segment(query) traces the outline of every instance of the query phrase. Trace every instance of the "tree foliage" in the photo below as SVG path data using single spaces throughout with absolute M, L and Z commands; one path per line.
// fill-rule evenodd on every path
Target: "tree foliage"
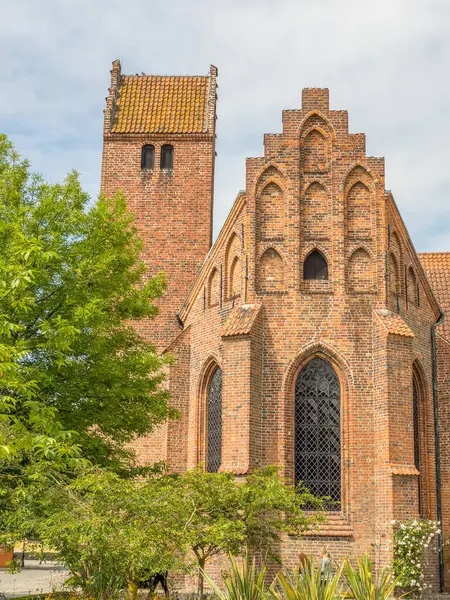
M 73 573 L 72 582 L 83 589 L 89 596 L 106 597 L 127 585 L 134 595 L 139 581 L 162 571 L 196 571 L 199 576 L 199 595 L 203 596 L 204 572 L 209 561 L 220 555 L 244 555 L 248 551 L 263 558 L 273 559 L 277 553 L 276 544 L 283 532 L 299 536 L 323 520 L 319 513 L 307 515 L 303 510 L 306 503 L 314 502 L 319 509 L 321 503 L 304 490 L 285 485 L 275 467 L 268 467 L 249 475 L 242 482 L 230 473 L 206 473 L 198 468 L 180 475 L 156 472 L 145 478 L 124 478 L 115 473 L 94 469 L 63 485 L 58 481 L 42 493 L 34 505 L 36 518 L 32 522 L 39 539 L 57 551 L 59 560 Z
M 26 161 L 22 161 L 3 135 L 0 144 L 0 455 L 4 460 L 31 451 L 35 457 L 61 459 L 81 455 L 98 464 L 105 464 L 122 456 L 123 445 L 137 436 L 146 434 L 170 415 L 167 392 L 162 389 L 163 369 L 169 359 L 158 354 L 153 346 L 141 337 L 130 322 L 155 316 L 157 311 L 153 302 L 164 290 L 164 276 L 147 277 L 144 264 L 139 260 L 142 244 L 133 225 L 133 216 L 127 211 L 124 198 L 118 195 L 112 199 L 102 197 L 93 204 L 82 190 L 76 173 L 71 173 L 63 183 L 51 185 L 31 173 Z
M 306 514 L 304 510 L 306 505 L 321 509 L 322 503 L 299 485 L 296 489 L 282 480 L 276 467 L 271 466 L 254 472 L 241 481 L 229 473 L 207 473 L 200 469 L 189 471 L 180 478 L 186 505 L 192 505 L 194 509 L 187 532 L 188 544 L 191 549 L 199 570 L 199 595 L 203 595 L 203 572 L 207 563 L 215 556 L 222 554 L 240 555 L 247 549 L 267 558 L 277 558 L 276 544 L 283 532 L 299 536 L 307 530 L 315 527 L 323 518 L 320 513 Z
M 163 292 L 165 285 L 163 273 L 149 278 L 141 258 L 142 244 L 122 196 L 92 202 L 82 190 L 76 173 L 72 173 L 60 184 L 49 184 L 30 172 L 28 163 L 20 158 L 5 136 L 0 137 L 0 535 L 7 544 L 33 533 L 40 518 L 39 501 L 47 486 L 85 469 L 87 463 L 130 475 L 136 471 L 133 452 L 125 445 L 174 414 L 168 403 L 168 393 L 163 384 L 164 376 L 170 357 L 159 354 L 153 345 L 140 336 L 133 324 L 158 314 L 154 302 Z
M 43 510 L 46 517 L 39 520 L 38 533 L 41 540 L 58 552 L 59 560 L 73 573 L 69 582 L 82 589 L 88 597 L 111 597 L 126 586 L 134 598 L 139 581 L 160 572 L 182 568 L 182 559 L 185 553 L 185 531 L 189 521 L 189 508 L 181 502 L 180 490 L 173 478 L 168 476 L 155 476 L 139 480 L 126 479 L 110 472 L 94 470 L 64 486 L 54 486 L 45 496 Z

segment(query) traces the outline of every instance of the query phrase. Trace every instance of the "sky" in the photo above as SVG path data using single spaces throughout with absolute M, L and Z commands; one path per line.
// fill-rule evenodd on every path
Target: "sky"
M 0 102 L 0 132 L 6 132 L 20 153 L 31 160 L 32 168 L 53 183 L 60 180 L 72 169 L 79 171 L 84 188 L 95 198 L 98 193 L 100 177 L 103 115 L 112 61 L 120 57 L 124 74 L 208 74 L 210 63 L 219 67 L 214 230 L 217 235 L 239 190 L 245 188 L 245 157 L 263 155 L 263 134 L 281 132 L 281 110 L 300 107 L 303 87 L 329 87 L 331 109 L 349 111 L 350 132 L 366 132 L 368 156 L 386 157 L 386 188 L 392 190 L 417 251 L 450 251 L 450 0 L 186 0 L 0 0 L 0 45 L 1 67 Z

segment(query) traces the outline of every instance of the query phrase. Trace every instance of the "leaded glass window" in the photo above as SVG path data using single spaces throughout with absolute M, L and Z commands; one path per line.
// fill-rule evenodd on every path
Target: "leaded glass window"
M 417 383 L 415 377 L 413 377 L 413 424 L 414 446 L 414 465 L 420 474 L 421 463 L 420 458 L 420 430 L 419 407 L 419 392 Z M 418 501 L 419 515 L 422 515 L 421 494 L 421 479 L 419 473 L 418 482 Z
M 206 460 L 207 472 L 217 472 L 221 464 L 222 456 L 222 370 L 217 367 L 210 379 L 207 391 L 207 437 Z
M 414 377 L 413 380 L 413 417 L 414 439 L 414 463 L 417 469 L 420 470 L 420 450 L 419 427 L 419 405 L 418 407 L 419 399 L 417 384 Z
M 326 507 L 332 510 L 339 510 L 341 499 L 341 453 L 340 430 L 340 385 L 337 375 L 329 363 L 317 356 L 307 363 L 298 375 L 295 386 L 295 484 L 301 482 L 315 496 L 327 496 L 331 498 L 330 506 Z

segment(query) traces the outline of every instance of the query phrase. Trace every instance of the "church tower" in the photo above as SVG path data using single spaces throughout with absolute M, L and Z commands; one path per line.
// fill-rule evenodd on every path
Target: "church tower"
M 160 307 L 160 313 L 156 320 L 139 325 L 141 333 L 163 350 L 169 345 L 179 332 L 177 314 L 211 246 L 215 149 L 216 91 L 217 69 L 212 65 L 208 76 L 170 76 L 122 75 L 120 60 L 115 60 L 112 65 L 111 83 L 104 113 L 104 134 L 101 191 L 109 196 L 120 190 L 126 196 L 129 208 L 135 215 L 139 233 L 144 242 L 143 258 L 147 265 L 149 277 L 164 270 L 167 277 L 168 287 Z

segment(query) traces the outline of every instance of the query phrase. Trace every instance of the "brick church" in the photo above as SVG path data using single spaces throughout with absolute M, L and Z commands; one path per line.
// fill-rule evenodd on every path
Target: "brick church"
M 421 516 L 442 521 L 444 540 L 450 529 L 450 318 L 444 321 L 444 313 L 450 310 L 450 252 L 417 254 L 391 192 L 385 189 L 384 158 L 366 156 L 364 133 L 349 133 L 347 110 L 330 110 L 328 89 L 303 89 L 301 107 L 282 111 L 282 133 L 264 135 L 264 156 L 247 159 L 245 190 L 238 191 L 233 207 L 214 244 L 212 234 L 216 120 L 216 68 L 211 66 L 208 76 L 172 76 L 122 75 L 120 61 L 114 61 L 104 117 L 102 192 L 124 191 L 145 245 L 144 253 L 149 275 L 165 270 L 169 285 L 156 320 L 140 325 L 143 335 L 177 358 L 168 378 L 172 401 L 181 416 L 137 444 L 142 461 L 164 460 L 178 472 L 202 464 L 207 470 L 231 472 L 241 477 L 259 466 L 277 464 L 291 481 L 302 481 L 314 493 L 331 497 L 327 522 L 300 540 L 288 536 L 280 549 L 285 565 L 295 565 L 299 550 L 312 553 L 327 545 L 334 559 L 375 549 L 383 563 L 390 557 L 391 520 Z M 441 536 L 438 553 L 430 555 L 430 577 L 435 588 L 450 585 L 450 558 L 443 553 Z

